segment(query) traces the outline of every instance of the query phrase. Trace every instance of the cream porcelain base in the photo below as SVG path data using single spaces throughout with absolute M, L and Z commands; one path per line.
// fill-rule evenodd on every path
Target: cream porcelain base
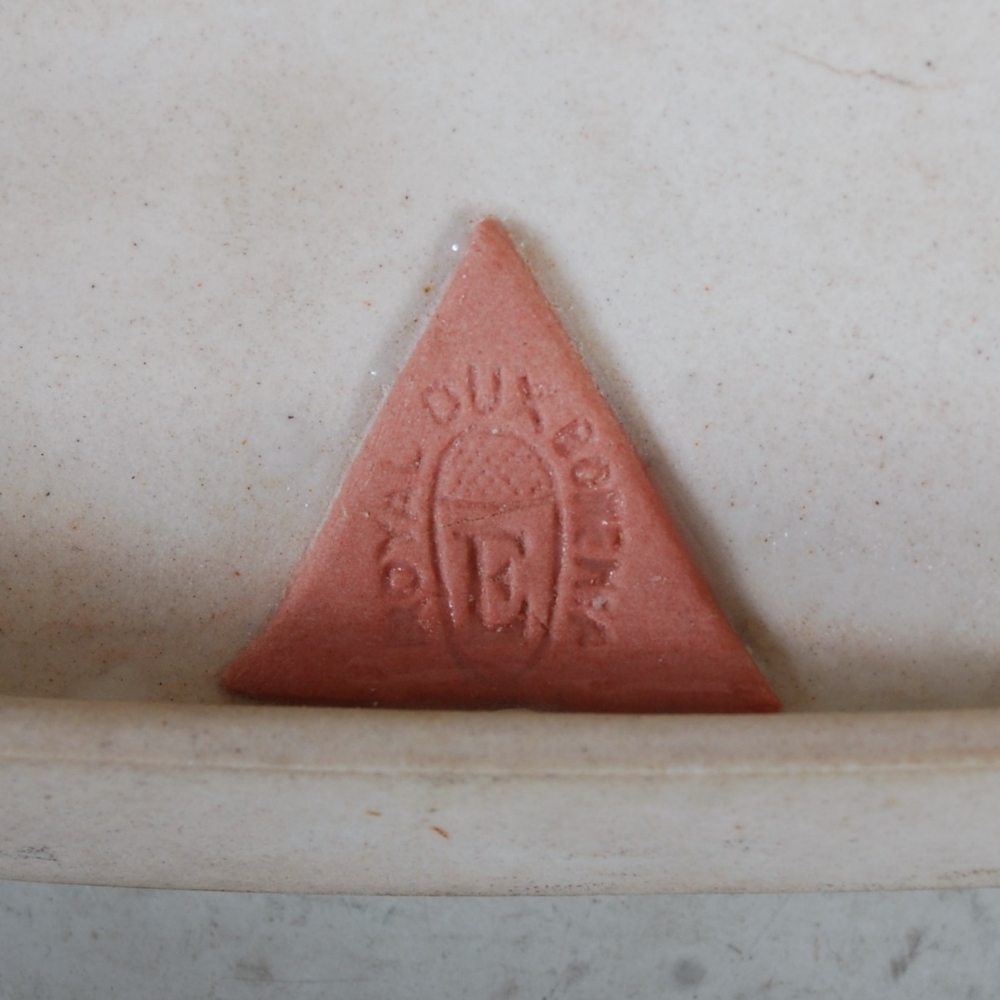
M 1000 685 L 996 498 L 1000 491 L 997 330 L 1000 195 L 1000 25 L 981 4 L 679 4 L 291 3 L 122 6 L 95 0 L 82 4 L 7 4 L 0 36 L 0 540 L 0 877 L 138 884 L 402 892 L 616 891 L 966 885 L 1000 883 L 995 811 Z M 268 617 L 324 515 L 374 413 L 431 311 L 472 223 L 489 212 L 503 218 L 690 537 L 717 596 L 789 710 L 776 719 L 405 716 L 226 705 L 218 674 Z

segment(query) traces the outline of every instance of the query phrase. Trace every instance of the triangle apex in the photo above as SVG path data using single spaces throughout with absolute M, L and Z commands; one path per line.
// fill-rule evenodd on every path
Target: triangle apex
M 469 242 L 469 249 L 476 248 L 513 251 L 519 258 L 520 256 L 515 243 L 508 229 L 500 219 L 490 214 L 484 218 L 473 227 Z

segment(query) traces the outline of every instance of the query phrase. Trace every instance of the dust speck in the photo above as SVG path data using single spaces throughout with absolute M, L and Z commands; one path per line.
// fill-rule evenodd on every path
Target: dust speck
M 682 959 L 675 964 L 673 971 L 674 979 L 678 985 L 688 987 L 698 986 L 707 974 L 705 966 L 696 959 Z

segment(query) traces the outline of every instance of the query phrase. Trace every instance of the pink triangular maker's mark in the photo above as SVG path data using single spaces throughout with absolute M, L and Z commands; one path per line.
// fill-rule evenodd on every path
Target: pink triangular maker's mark
M 617 712 L 728 712 L 777 710 L 780 703 L 713 599 L 633 448 L 503 227 L 491 218 L 476 227 L 468 249 L 439 307 L 375 420 L 331 510 L 271 620 L 224 672 L 223 684 L 231 691 L 265 699 L 347 706 L 474 708 L 508 707 Z

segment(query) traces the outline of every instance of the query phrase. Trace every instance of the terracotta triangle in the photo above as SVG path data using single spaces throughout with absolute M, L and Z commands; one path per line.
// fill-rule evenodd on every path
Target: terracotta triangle
M 372 426 L 323 525 L 271 620 L 223 674 L 228 690 L 266 699 L 350 706 L 469 708 L 507 707 L 622 712 L 776 711 L 778 700 L 715 603 L 634 450 L 503 227 L 491 218 L 478 225 L 451 285 Z

